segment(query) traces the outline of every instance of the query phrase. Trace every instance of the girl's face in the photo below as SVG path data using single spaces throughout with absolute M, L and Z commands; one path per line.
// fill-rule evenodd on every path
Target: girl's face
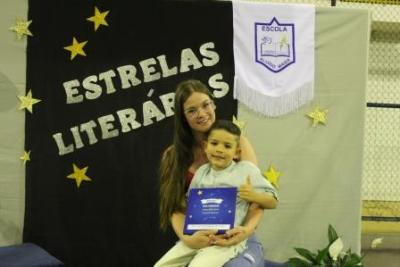
M 206 94 L 197 92 L 193 92 L 186 100 L 183 105 L 183 109 L 184 115 L 190 127 L 194 131 L 201 132 L 203 133 L 207 131 L 215 121 L 215 106 L 212 99 Z

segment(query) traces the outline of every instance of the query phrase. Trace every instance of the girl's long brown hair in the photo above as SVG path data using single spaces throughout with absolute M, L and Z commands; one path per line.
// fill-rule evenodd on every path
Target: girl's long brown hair
M 183 105 L 193 92 L 197 92 L 207 94 L 212 100 L 213 97 L 206 85 L 197 80 L 186 80 L 177 85 L 175 96 L 174 111 L 175 109 L 174 123 L 175 129 L 173 137 L 173 144 L 165 150 L 161 159 L 160 170 L 160 228 L 165 231 L 174 212 L 184 212 L 186 204 L 185 198 L 186 178 L 188 170 L 193 161 L 193 155 L 192 148 L 195 141 L 190 127 L 184 115 Z

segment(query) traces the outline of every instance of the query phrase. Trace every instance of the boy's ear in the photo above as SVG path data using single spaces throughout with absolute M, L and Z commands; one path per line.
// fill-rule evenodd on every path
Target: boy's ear
M 234 155 L 234 160 L 240 160 L 241 156 L 240 158 L 241 154 L 241 150 L 239 146 L 238 146 L 236 150 L 235 157 Z

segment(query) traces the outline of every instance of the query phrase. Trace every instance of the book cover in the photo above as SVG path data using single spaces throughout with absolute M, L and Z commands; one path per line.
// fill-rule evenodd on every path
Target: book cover
M 224 187 L 222 188 L 194 188 L 190 189 L 188 199 L 184 228 L 183 233 L 186 234 L 192 234 L 199 230 L 208 230 L 217 229 L 219 234 L 223 233 L 227 230 L 232 229 L 234 226 L 236 205 L 237 187 Z

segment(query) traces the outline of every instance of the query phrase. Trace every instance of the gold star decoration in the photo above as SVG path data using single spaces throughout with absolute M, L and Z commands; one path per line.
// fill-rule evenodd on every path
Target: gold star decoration
M 32 22 L 32 20 L 27 21 L 23 19 L 16 19 L 16 23 L 15 26 L 10 27 L 9 30 L 16 32 L 18 40 L 19 39 L 21 39 L 25 35 L 33 36 L 33 35 L 28 28 L 29 26 Z
M 281 176 L 281 172 L 277 171 L 271 164 L 267 171 L 263 173 L 263 174 L 267 179 L 270 183 L 278 189 L 279 187 L 279 177 Z
M 233 115 L 232 121 L 242 132 L 244 128 L 245 127 L 245 123 L 244 121 L 240 121 Z
M 312 125 L 314 127 L 318 125 L 319 123 L 322 124 L 326 125 L 327 115 L 328 110 L 327 109 L 323 110 L 319 107 L 315 107 L 314 110 L 308 113 L 307 112 L 307 116 L 313 120 Z
M 86 56 L 85 52 L 84 52 L 83 48 L 86 44 L 89 41 L 80 42 L 80 43 L 75 39 L 77 38 L 73 37 L 73 41 L 71 45 L 63 48 L 71 52 L 71 55 L 70 60 L 73 60 L 78 54 L 82 56 Z
M 21 102 L 19 109 L 21 109 L 20 110 L 25 108 L 31 113 L 33 113 L 33 105 L 40 102 L 42 100 L 38 99 L 32 98 L 32 94 L 31 90 L 29 90 L 26 96 L 18 96 L 18 97 Z
M 26 152 L 25 150 L 23 154 L 20 158 L 22 160 L 24 165 L 25 165 L 27 161 L 30 161 L 30 153 L 31 151 Z
M 68 175 L 67 178 L 68 178 L 76 180 L 77 187 L 79 188 L 81 184 L 82 181 L 91 181 L 91 179 L 86 175 L 87 169 L 88 171 L 88 166 L 87 166 L 82 169 L 78 168 L 73 162 L 73 170 L 74 172 Z
M 109 11 L 100 12 L 97 7 L 95 7 L 95 11 L 94 16 L 87 18 L 87 21 L 90 21 L 94 23 L 94 29 L 96 32 L 100 25 L 108 26 L 108 24 L 106 20 L 105 19 L 106 16 L 108 15 Z

